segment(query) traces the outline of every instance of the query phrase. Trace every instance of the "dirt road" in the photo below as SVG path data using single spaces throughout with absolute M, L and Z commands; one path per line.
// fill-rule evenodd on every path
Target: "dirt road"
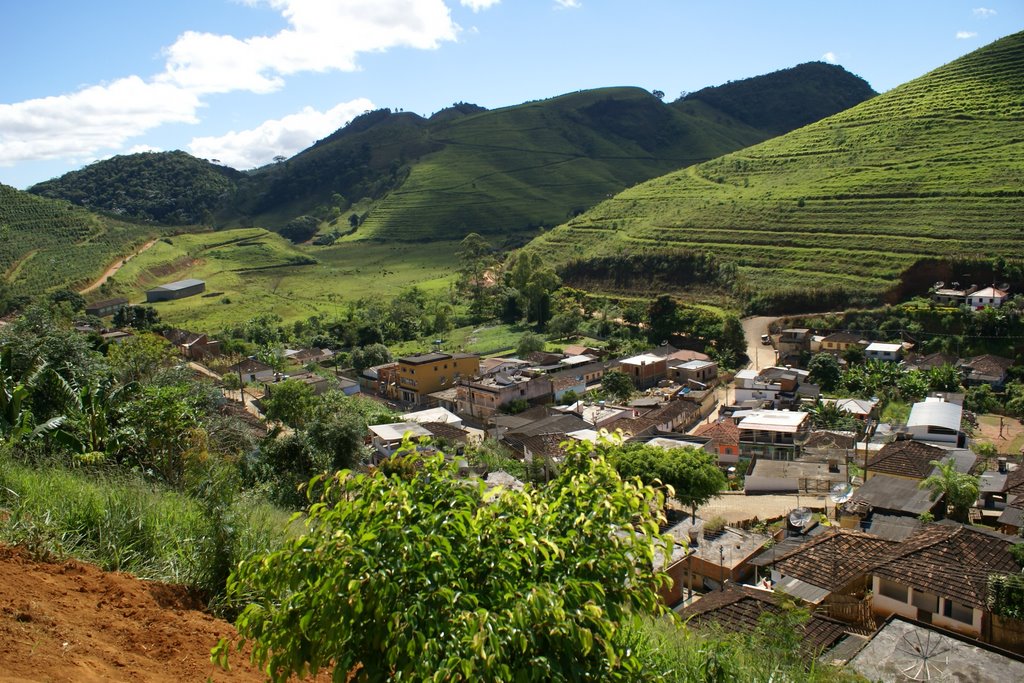
M 748 368 L 758 370 L 775 365 L 776 360 L 775 348 L 771 345 L 765 345 L 761 343 L 761 335 L 767 334 L 769 324 L 778 318 L 771 316 L 756 316 L 743 319 L 742 324 L 747 345 L 747 354 L 750 360 Z
M 111 277 L 119 271 L 121 267 L 131 259 L 152 247 L 159 239 L 154 238 L 146 243 L 130 254 L 117 260 L 108 267 L 101 277 L 91 284 L 79 291 L 80 294 L 87 294 L 97 289 L 101 286 Z

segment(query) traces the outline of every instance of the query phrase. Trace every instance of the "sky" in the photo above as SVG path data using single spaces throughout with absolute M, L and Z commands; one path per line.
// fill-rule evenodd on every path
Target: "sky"
M 470 102 L 492 109 L 596 87 L 628 85 L 663 91 L 668 102 L 690 91 L 818 60 L 839 64 L 882 93 L 997 39 L 1024 29 L 1024 0 L 866 0 L 835 2 L 814 0 L 404 0 L 127 0 L 6 2 L 0 40 L 0 181 L 21 189 L 116 154 L 178 149 L 240 169 L 254 168 L 297 153 L 365 111 L 383 107 L 429 115 L 456 102 Z

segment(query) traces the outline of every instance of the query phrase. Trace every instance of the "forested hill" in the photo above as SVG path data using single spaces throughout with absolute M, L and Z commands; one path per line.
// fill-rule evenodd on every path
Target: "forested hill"
M 198 224 L 211 221 L 214 214 L 234 192 L 236 180 L 241 174 L 233 169 L 196 158 L 182 151 L 167 152 L 148 152 L 114 157 L 31 187 L 29 192 L 50 198 L 66 200 L 80 206 L 140 221 L 176 225 Z
M 701 251 L 738 266 L 740 291 L 761 300 L 796 291 L 804 292 L 803 303 L 819 306 L 841 305 L 845 295 L 878 298 L 898 281 L 900 274 L 920 259 L 960 256 L 1020 257 L 1024 226 L 1024 32 L 1003 39 L 855 107 L 767 142 L 630 188 L 531 243 L 552 261 L 565 263 L 617 254 L 679 250 Z
M 848 72 L 840 66 L 821 62 L 810 62 L 755 78 L 707 88 L 688 94 L 675 103 L 701 101 L 753 127 L 778 134 L 785 133 L 854 106 L 876 95 L 866 81 Z
M 6 296 L 26 296 L 77 288 L 100 274 L 105 267 L 153 234 L 152 228 L 119 222 L 99 216 L 65 202 L 44 198 L 0 184 L 0 268 L 3 274 L 0 290 Z
M 460 237 L 469 231 L 508 234 L 556 224 L 634 183 L 747 146 L 802 124 L 807 112 L 834 113 L 814 107 L 840 107 L 873 95 L 866 83 L 837 67 L 796 68 L 785 79 L 774 73 L 721 86 L 716 105 L 697 96 L 667 104 L 640 88 L 600 88 L 491 111 L 461 102 L 428 118 L 387 109 L 367 113 L 289 160 L 242 174 L 178 153 L 118 156 L 37 186 L 32 191 L 141 220 L 175 223 L 211 221 L 224 225 L 255 224 L 278 229 L 302 214 L 360 224 L 354 237 L 411 240 Z M 746 123 L 718 107 L 726 106 L 740 113 L 760 111 L 765 122 Z

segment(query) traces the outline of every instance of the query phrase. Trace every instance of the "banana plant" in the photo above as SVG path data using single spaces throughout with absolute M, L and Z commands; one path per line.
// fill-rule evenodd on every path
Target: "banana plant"
M 137 387 L 134 383 L 121 385 L 109 377 L 78 387 L 54 373 L 54 383 L 62 393 L 65 404 L 74 418 L 73 423 L 77 429 L 71 430 L 63 426 L 55 432 L 55 440 L 75 453 L 78 459 L 85 462 L 98 462 L 117 449 L 117 440 L 112 418 L 121 404 Z
M 23 380 L 14 378 L 11 348 L 7 347 L 0 354 L 0 439 L 7 441 L 16 441 L 27 437 L 31 439 L 58 429 L 64 422 L 64 416 L 55 417 L 37 426 L 28 402 L 32 388 L 45 368 L 40 367 L 28 372 Z

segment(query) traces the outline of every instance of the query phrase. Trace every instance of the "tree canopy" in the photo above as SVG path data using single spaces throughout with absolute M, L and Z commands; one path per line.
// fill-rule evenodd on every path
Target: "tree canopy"
M 590 444 L 582 444 L 567 459 L 559 477 L 548 484 L 519 491 L 462 483 L 441 456 L 410 456 L 417 465 L 400 474 L 342 472 L 321 482 L 322 498 L 310 508 L 304 533 L 270 556 L 242 563 L 229 581 L 229 592 L 249 602 L 236 623 L 242 639 L 252 643 L 252 657 L 276 681 L 330 667 L 356 680 L 515 681 L 593 681 L 638 680 L 643 674 L 638 652 L 621 637 L 622 625 L 633 613 L 661 613 L 658 589 L 669 581 L 655 566 L 657 551 L 666 552 L 671 541 L 657 533 L 663 499 L 653 488 L 621 478 L 602 457 L 590 458 Z M 213 655 L 225 664 L 230 644 L 222 640 Z

